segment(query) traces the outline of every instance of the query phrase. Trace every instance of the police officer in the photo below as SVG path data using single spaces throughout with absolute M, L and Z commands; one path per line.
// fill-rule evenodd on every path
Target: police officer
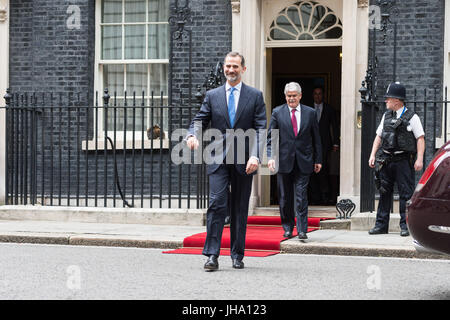
M 420 171 L 423 167 L 423 156 L 425 148 L 424 131 L 420 119 L 413 111 L 408 109 L 404 104 L 406 97 L 406 88 L 398 82 L 389 84 L 385 97 L 387 109 L 382 118 L 376 133 L 369 161 L 369 166 L 376 169 L 379 181 L 377 186 L 380 194 L 375 226 L 368 233 L 372 235 L 388 233 L 389 223 L 389 216 L 391 209 L 391 201 L 394 183 L 397 183 L 399 195 L 399 203 L 401 236 L 408 236 L 409 232 L 406 223 L 406 202 L 412 197 L 415 182 L 413 170 Z

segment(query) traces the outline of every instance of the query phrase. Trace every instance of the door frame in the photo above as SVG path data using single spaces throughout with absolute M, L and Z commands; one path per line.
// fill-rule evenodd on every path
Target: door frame
M 368 1 L 356 0 L 341 0 L 337 1 L 325 0 L 314 0 L 333 9 L 338 5 L 342 7 L 342 12 L 341 16 L 335 11 L 342 22 L 343 28 L 342 40 L 334 44 L 342 47 L 342 76 L 341 99 L 341 142 L 340 175 L 347 179 L 341 179 L 339 200 L 344 198 L 352 200 L 359 209 L 361 131 L 357 125 L 357 113 L 361 110 L 359 90 L 367 69 L 368 53 L 368 38 L 369 10 Z M 266 28 L 271 22 L 268 17 L 275 17 L 285 6 L 298 2 L 298 0 L 285 0 L 274 2 L 270 0 L 250 0 L 240 1 L 234 0 L 233 11 L 232 50 L 242 52 L 247 60 L 247 71 L 242 78 L 245 82 L 263 91 L 266 103 L 266 111 L 268 111 L 268 121 L 270 121 L 269 107 L 271 103 L 272 83 L 272 45 L 266 45 Z M 254 206 L 267 206 L 270 202 L 270 192 L 267 181 L 268 177 L 258 174 L 254 180 L 249 213 Z M 323 42 L 317 39 L 310 42 L 304 41 L 286 43 L 283 45 L 296 46 L 320 46 Z M 276 7 L 271 7 L 269 3 L 276 3 Z

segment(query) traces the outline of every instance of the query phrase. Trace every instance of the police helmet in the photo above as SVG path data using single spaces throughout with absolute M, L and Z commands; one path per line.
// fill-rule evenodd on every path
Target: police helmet
M 385 98 L 394 98 L 399 99 L 403 101 L 406 100 L 406 88 L 399 82 L 392 82 L 388 87 L 385 96 Z

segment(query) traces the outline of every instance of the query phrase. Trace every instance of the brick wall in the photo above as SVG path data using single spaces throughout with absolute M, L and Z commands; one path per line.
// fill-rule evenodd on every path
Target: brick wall
M 99 195 L 103 193 L 105 176 L 103 151 L 86 153 L 80 150 L 81 141 L 86 138 L 86 121 L 89 121 L 88 138 L 93 139 L 92 112 L 88 120 L 84 108 L 78 118 L 76 109 L 67 110 L 66 106 L 92 104 L 94 94 L 95 1 L 81 0 L 66 1 L 58 0 L 11 0 L 10 35 L 10 88 L 13 93 L 54 92 L 54 104 L 50 103 L 48 96 L 45 101 L 38 99 L 38 105 L 58 105 L 60 95 L 64 107 L 59 118 L 59 108 L 54 110 L 53 119 L 48 109 L 44 109 L 44 113 L 38 117 L 37 133 L 44 136 L 37 139 L 38 148 L 36 154 L 38 172 L 36 176 L 38 193 L 43 182 L 46 195 L 50 193 L 50 173 L 53 167 L 53 195 L 60 191 L 64 196 L 70 190 L 71 195 L 75 195 L 79 184 L 80 196 L 85 194 L 86 185 L 91 196 L 94 192 L 97 183 Z M 181 90 L 186 99 L 189 89 L 189 50 L 192 55 L 191 69 L 193 94 L 197 85 L 202 85 L 211 68 L 231 49 L 231 6 L 229 1 L 217 0 L 191 0 L 190 4 L 192 20 L 186 24 L 186 30 L 192 31 L 192 47 L 188 42 L 174 43 L 173 58 L 173 79 L 174 103 L 179 104 L 179 97 Z M 141 180 L 144 184 L 144 195 L 149 195 L 151 189 L 154 195 L 168 193 L 169 154 L 167 150 L 163 151 L 160 158 L 159 150 L 150 151 L 146 150 L 141 158 L 140 150 L 136 150 L 135 177 L 131 174 L 133 167 L 133 156 L 131 151 L 120 151 L 116 157 L 120 181 L 129 198 L 133 181 L 136 189 L 135 194 L 140 194 Z M 197 188 L 197 173 L 195 168 L 188 177 L 188 167 L 183 165 L 181 191 L 185 194 L 189 188 L 193 194 Z M 80 29 L 67 29 L 67 20 L 70 16 L 67 11 L 69 5 L 77 5 L 80 9 Z M 112 194 L 115 187 L 112 183 L 114 179 L 113 154 L 108 151 L 108 186 L 108 194 Z M 179 194 L 178 176 L 179 167 L 171 165 L 172 177 L 172 193 Z M 73 93 L 77 101 L 77 93 L 81 93 L 80 102 L 70 103 L 69 95 Z M 189 120 L 187 114 L 182 114 L 182 126 L 187 127 Z M 179 115 L 173 114 L 174 123 L 180 123 Z M 59 133 L 60 123 L 62 128 L 61 137 L 61 145 Z M 140 170 L 143 158 L 144 173 Z M 151 174 L 155 183 L 149 183 Z M 127 174 L 122 173 L 125 165 Z M 63 148 L 60 157 L 58 149 Z M 159 177 L 160 173 L 163 179 L 161 184 Z M 194 97 L 193 103 L 198 104 Z M 180 6 L 185 2 L 180 0 Z
M 219 61 L 223 61 L 224 57 L 231 49 L 232 26 L 231 23 L 231 6 L 230 1 L 216 0 L 190 0 L 192 22 L 186 26 L 186 30 L 192 30 L 192 74 L 193 94 L 195 94 L 197 85 L 202 86 L 207 76 L 211 70 Z M 173 77 L 174 101 L 177 101 L 180 91 L 187 97 L 189 86 L 189 48 L 187 40 L 181 44 L 174 42 L 173 70 L 174 74 Z
M 397 22 L 397 41 L 396 80 L 401 82 L 407 87 L 407 100 L 413 100 L 416 90 L 417 100 L 423 101 L 426 93 L 427 100 L 442 99 L 443 70 L 444 52 L 443 46 L 444 40 L 444 19 L 445 13 L 443 0 L 414 0 L 410 1 L 395 1 L 395 9 L 391 11 L 391 20 L 388 26 L 387 36 L 384 43 L 382 38 L 383 31 L 377 31 L 376 54 L 379 63 L 378 72 L 378 99 L 382 99 L 388 84 L 393 81 L 394 61 L 394 22 Z M 428 162 L 434 153 L 433 130 L 436 130 L 436 134 L 440 134 L 441 122 L 441 105 L 436 105 L 436 117 L 434 111 L 435 105 L 431 103 L 426 104 L 420 103 L 414 104 L 409 102 L 408 106 L 415 109 L 425 126 L 427 147 L 426 157 Z M 373 33 L 370 33 L 370 47 L 373 48 Z M 378 121 L 381 117 L 383 110 L 379 110 Z M 376 5 L 378 1 L 371 1 L 371 5 Z
M 10 2 L 10 87 L 13 92 L 43 92 L 47 91 L 60 92 L 90 92 L 92 97 L 93 83 L 94 41 L 94 1 L 80 0 L 69 1 L 56 0 L 18 0 Z M 67 12 L 69 5 L 77 5 L 80 9 L 80 29 L 67 29 L 67 21 L 70 16 Z
M 94 56 L 95 42 L 94 38 L 95 28 L 95 1 L 79 0 L 68 1 L 56 0 L 18 0 L 11 1 L 10 22 L 10 86 L 13 92 L 32 92 L 53 91 L 66 93 L 71 92 L 90 92 L 93 96 Z M 231 48 L 231 8 L 230 1 L 216 0 L 205 1 L 201 0 L 190 0 L 191 21 L 186 24 L 186 30 L 192 31 L 192 72 L 193 86 L 202 85 L 210 70 L 218 61 L 222 61 L 224 56 Z M 173 66 L 173 79 L 175 96 L 182 90 L 187 94 L 189 84 L 188 80 L 189 62 L 189 44 L 186 39 L 181 43 L 174 43 Z M 80 7 L 80 29 L 69 29 L 66 25 L 70 15 L 66 12 L 70 4 Z M 185 1 L 179 0 L 180 7 Z M 172 4 L 176 1 L 171 0 Z

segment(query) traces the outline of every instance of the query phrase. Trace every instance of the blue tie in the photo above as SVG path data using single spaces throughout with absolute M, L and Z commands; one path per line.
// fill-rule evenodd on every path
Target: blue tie
M 228 104 L 228 112 L 230 120 L 231 127 L 235 126 L 234 125 L 235 113 L 236 113 L 235 108 L 235 100 L 233 92 L 237 89 L 233 87 L 231 87 Z

